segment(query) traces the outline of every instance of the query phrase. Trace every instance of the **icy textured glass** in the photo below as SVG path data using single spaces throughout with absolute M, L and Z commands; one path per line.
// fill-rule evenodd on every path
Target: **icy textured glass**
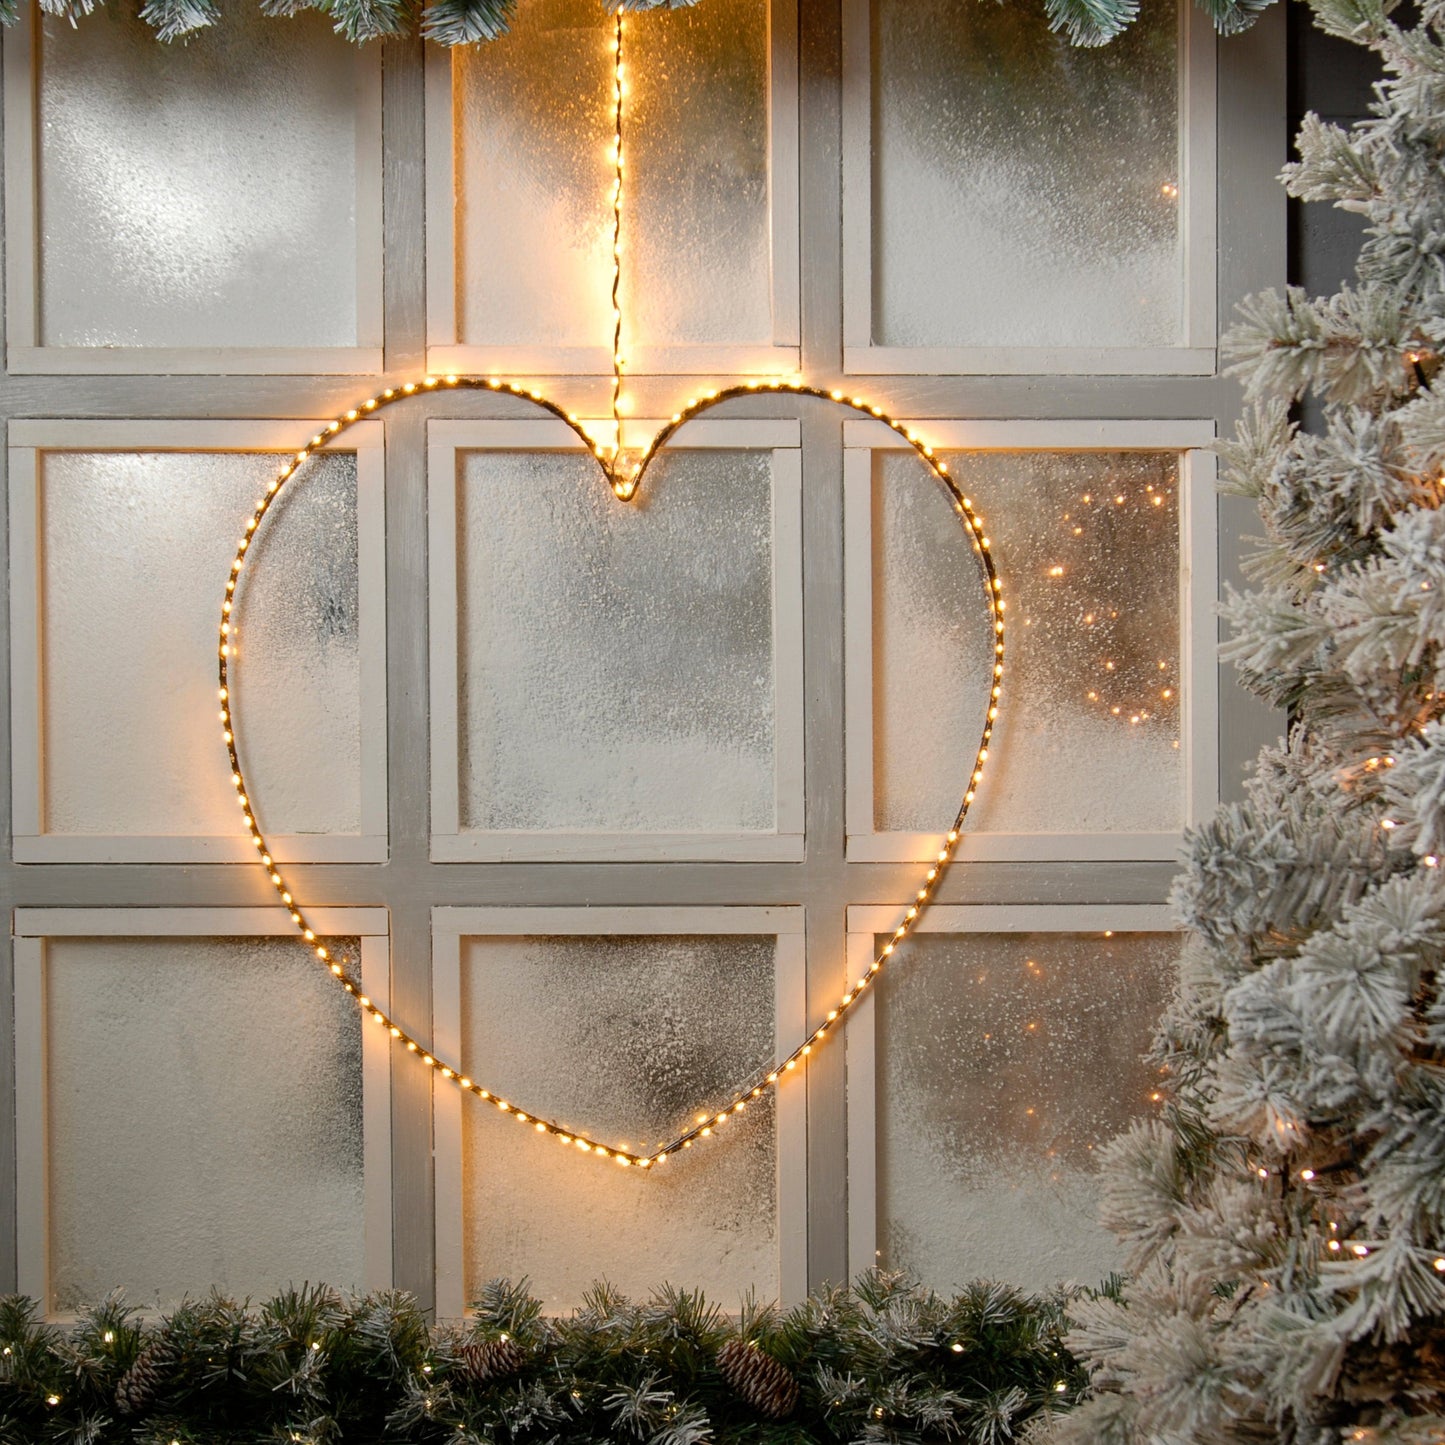
M 589 456 L 576 454 L 470 452 L 459 455 L 458 572 L 462 827 L 475 830 L 768 831 L 775 822 L 771 453 L 692 451 L 664 457 L 652 466 L 639 505 L 620 507 Z
M 611 347 L 612 19 L 594 0 L 533 0 L 522 23 L 496 42 L 453 51 L 458 341 L 478 345 Z M 711 0 L 693 9 L 628 15 L 625 43 L 628 91 L 625 121 L 624 345 L 771 342 L 767 0 Z
M 38 108 L 40 327 L 43 344 L 122 347 L 355 346 L 375 339 L 358 337 L 357 75 L 363 59 L 317 14 L 301 14 L 280 25 L 250 6 L 228 7 L 222 23 L 174 45 L 157 45 L 152 29 L 132 13 L 108 10 L 73 29 L 57 17 L 43 19 Z
M 48 833 L 243 837 L 217 716 L 216 641 L 221 600 L 240 529 L 281 463 L 274 455 L 230 453 L 49 453 L 41 454 L 44 827 Z M 314 460 L 283 494 L 249 556 L 238 606 L 240 655 L 235 674 L 239 738 L 262 825 L 271 833 L 356 833 L 360 825 L 360 759 L 356 457 L 338 453 Z
M 878 1081 L 878 1208 L 880 1261 L 948 1292 L 977 1277 L 997 1278 L 1030 1290 L 1045 1290 L 1064 1278 L 1093 1285 L 1124 1263 L 1118 1242 L 1099 1225 L 1095 1150 L 1151 1109 L 1158 1075 L 1142 1058 L 1166 999 L 1181 946 L 1180 934 L 1030 934 L 916 935 L 877 993 Z
M 1043 9 L 936 0 L 873 0 L 873 340 L 890 346 L 1164 346 L 1182 343 L 1183 250 L 1181 233 L 1178 14 L 1173 3 L 1146 6 L 1137 21 L 1107 48 L 1079 48 L 1049 30 Z
M 121 1286 L 133 1304 L 153 1307 L 204 1295 L 212 1289 L 261 1296 L 307 1279 L 352 1289 L 363 1286 L 361 1037 L 357 1009 L 299 942 L 278 938 L 55 938 L 46 943 L 47 1136 L 52 1304 L 69 1312 Z
M 521 1106 L 614 1145 L 638 1149 L 665 1142 L 771 1061 L 774 1047 L 774 938 L 756 936 L 464 938 L 462 949 L 462 1060 L 473 1076 Z M 720 1147 L 695 1149 L 648 1173 L 591 1160 L 485 1107 L 463 1103 L 465 1286 L 469 1300 L 492 1276 L 527 1277 L 549 1312 L 566 1312 L 598 1278 L 637 1296 L 667 1281 L 684 1281 L 729 1308 L 750 1288 L 766 1299 L 779 1293 L 775 1120 L 770 1096 L 728 1125 L 729 1139 Z
M 982 786 L 969 817 L 969 831 L 1022 833 L 1168 831 L 1182 827 L 1178 454 L 1162 452 L 982 452 L 947 454 L 950 471 L 984 516 L 1007 602 L 1006 663 L 1000 713 Z M 874 462 L 874 825 L 881 831 L 942 832 L 956 812 L 980 735 L 991 675 L 992 633 L 979 594 L 973 553 L 946 496 L 909 455 L 884 452 Z

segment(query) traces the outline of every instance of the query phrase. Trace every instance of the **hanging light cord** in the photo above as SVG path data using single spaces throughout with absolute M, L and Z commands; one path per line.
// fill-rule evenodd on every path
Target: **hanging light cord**
M 622 259 L 621 235 L 624 173 L 623 136 L 625 81 L 623 48 L 624 28 L 623 12 L 619 9 L 615 19 L 613 96 L 614 106 L 612 217 L 612 270 L 610 291 L 613 323 L 612 350 L 612 377 L 610 407 L 613 426 L 613 439 L 607 472 L 614 489 L 625 501 L 631 494 L 631 480 L 623 481 L 619 474 L 619 462 L 622 451 L 622 430 L 621 411 L 623 366 L 622 343 L 623 314 L 621 309 Z

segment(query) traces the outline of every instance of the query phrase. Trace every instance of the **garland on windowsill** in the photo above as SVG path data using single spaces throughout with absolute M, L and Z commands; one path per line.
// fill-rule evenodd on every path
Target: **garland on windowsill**
M 419 27 L 423 36 L 447 47 L 493 40 L 508 30 L 519 10 L 516 0 L 397 0 L 259 0 L 264 14 L 286 18 L 306 9 L 317 9 L 330 18 L 337 32 L 354 42 L 411 34 Z M 1065 34 L 1072 45 L 1105 45 L 1135 21 L 1141 0 L 1042 0 L 1051 30 Z M 163 41 L 183 39 L 219 22 L 223 17 L 216 0 L 144 0 L 139 13 Z M 1274 0 L 1195 0 L 1221 34 L 1234 34 L 1249 27 Z M 40 0 L 40 10 L 76 23 L 107 4 L 107 0 Z M 601 0 L 610 13 L 686 8 L 699 0 Z M 0 22 L 13 24 L 20 10 L 20 0 L 0 0 Z M 961 6 L 977 0 L 956 0 Z
M 234 1445 L 405 1442 L 409 1445 L 538 1445 L 565 1440 L 566 1445 L 834 1445 L 873 1440 L 998 1445 L 1038 1433 L 1086 1394 L 1086 1375 L 1061 1343 L 1071 1296 L 1028 1297 L 1004 1285 L 979 1282 L 949 1300 L 876 1270 L 849 1289 L 824 1289 L 787 1312 L 749 1302 L 731 1318 L 696 1294 L 667 1287 L 638 1304 L 599 1284 L 570 1318 L 546 1318 L 523 1284 L 491 1283 L 464 1327 L 431 1327 L 409 1295 L 386 1291 L 350 1301 L 323 1286 L 292 1289 L 253 1309 L 219 1296 L 183 1304 L 156 1324 L 144 1325 L 114 1296 L 66 1327 L 39 1323 L 33 1302 L 16 1295 L 0 1299 L 0 1443 L 84 1442 L 88 1445 Z

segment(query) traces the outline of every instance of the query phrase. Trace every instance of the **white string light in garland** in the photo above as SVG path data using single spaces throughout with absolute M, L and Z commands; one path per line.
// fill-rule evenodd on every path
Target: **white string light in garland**
M 239 806 L 257 855 L 298 933 L 370 1020 L 444 1081 L 530 1129 L 589 1155 L 648 1170 L 716 1132 L 799 1069 L 842 1023 L 929 907 L 955 854 L 965 820 L 983 777 L 1001 698 L 1004 655 L 1004 600 L 982 519 L 925 439 L 882 409 L 859 396 L 784 379 L 755 380 L 693 396 L 654 436 L 636 461 L 624 468 L 621 459 L 622 318 L 621 305 L 622 120 L 624 95 L 623 22 L 619 14 L 614 32 L 613 341 L 611 411 L 615 434 L 610 444 L 595 441 L 576 414 L 567 412 L 536 390 L 501 377 L 431 376 L 379 392 L 327 423 L 286 462 L 256 505 L 237 548 L 226 585 L 219 630 L 219 716 Z M 359 421 L 411 397 L 446 390 L 486 391 L 529 401 L 563 421 L 594 454 L 617 499 L 635 500 L 649 465 L 680 427 L 699 414 L 738 396 L 778 393 L 828 400 L 882 422 L 902 438 L 945 489 L 981 566 L 994 639 L 994 660 L 987 709 L 969 777 L 955 818 L 890 936 L 869 965 L 792 1051 L 750 1079 L 724 1102 L 705 1113 L 687 1130 L 646 1153 L 616 1148 L 531 1111 L 475 1081 L 454 1062 L 438 1057 L 364 992 L 350 960 L 335 956 L 317 933 L 270 850 L 249 791 L 239 751 L 230 666 L 237 653 L 236 594 L 252 543 L 281 491 L 310 459 Z

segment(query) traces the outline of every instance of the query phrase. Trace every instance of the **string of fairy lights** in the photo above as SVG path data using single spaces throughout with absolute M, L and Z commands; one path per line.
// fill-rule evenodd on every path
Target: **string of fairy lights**
M 369 1020 L 443 1081 L 533 1131 L 589 1155 L 646 1171 L 713 1135 L 803 1066 L 840 1026 L 915 927 L 934 898 L 955 855 L 964 823 L 983 778 L 1002 694 L 1005 601 L 981 515 L 923 436 L 863 397 L 783 378 L 753 380 L 689 397 L 630 463 L 624 463 L 621 445 L 622 384 L 621 235 L 623 172 L 622 126 L 626 91 L 623 54 L 624 20 L 619 13 L 614 30 L 613 238 L 612 261 L 613 341 L 611 403 L 614 438 L 601 442 L 588 432 L 582 418 L 520 382 L 495 376 L 429 376 L 381 390 L 319 428 L 310 441 L 288 458 L 254 507 L 231 563 L 219 622 L 219 713 L 234 789 L 250 839 L 273 887 L 300 936 Z M 741 1085 L 729 1098 L 697 1117 L 692 1126 L 646 1153 L 615 1147 L 510 1100 L 471 1077 L 456 1061 L 441 1058 L 364 991 L 353 960 L 337 955 L 312 926 L 306 910 L 273 855 L 259 821 L 240 755 L 231 666 L 238 653 L 237 591 L 255 539 L 281 493 L 308 461 L 357 423 L 409 398 L 453 390 L 489 392 L 530 402 L 565 423 L 592 452 L 617 499 L 626 503 L 636 499 L 648 467 L 678 430 L 701 413 L 737 397 L 771 393 L 816 398 L 839 404 L 884 424 L 904 440 L 946 492 L 979 563 L 994 643 L 992 677 L 979 741 L 957 813 L 890 935 L 863 971 L 793 1049 Z
M 622 259 L 621 231 L 624 178 L 623 132 L 625 84 L 625 69 L 623 49 L 624 31 L 623 12 L 618 9 L 612 46 L 614 58 L 613 91 L 613 121 L 612 250 L 611 299 L 613 326 L 612 347 L 612 380 L 610 401 L 613 435 L 608 469 L 615 488 L 617 481 L 617 465 L 621 450 L 622 428 L 621 420 L 623 359 L 622 352 L 622 332 L 623 316 L 621 307 Z M 626 494 L 619 492 L 625 501 Z
M 692 397 L 655 435 L 624 477 L 608 459 L 614 450 L 591 439 L 581 419 L 534 390 L 512 380 L 449 375 L 384 389 L 326 424 L 283 465 L 250 516 L 231 565 L 220 622 L 219 677 L 220 720 L 242 819 L 269 879 L 299 933 L 367 1017 L 444 1080 L 524 1125 L 589 1154 L 648 1169 L 716 1132 L 798 1068 L 827 1038 L 864 994 L 929 906 L 956 852 L 963 825 L 981 783 L 999 713 L 1004 663 L 1004 598 L 981 515 L 950 474 L 947 465 L 921 435 L 864 398 L 784 379 L 755 380 Z M 412 396 L 448 390 L 476 390 L 525 399 L 561 420 L 595 453 L 619 500 L 636 498 L 648 466 L 678 430 L 698 414 L 736 397 L 768 393 L 815 397 L 839 404 L 886 424 L 903 439 L 945 489 L 982 568 L 994 643 L 993 675 L 984 722 L 965 791 L 953 821 L 899 921 L 866 970 L 846 990 L 820 1023 L 789 1053 L 742 1085 L 728 1100 L 680 1134 L 646 1154 L 615 1148 L 523 1107 L 475 1081 L 454 1062 L 439 1058 L 366 994 L 345 960 L 335 956 L 316 932 L 270 849 L 251 799 L 239 750 L 229 667 L 237 653 L 236 592 L 254 539 L 283 488 L 311 458 L 358 422 Z

